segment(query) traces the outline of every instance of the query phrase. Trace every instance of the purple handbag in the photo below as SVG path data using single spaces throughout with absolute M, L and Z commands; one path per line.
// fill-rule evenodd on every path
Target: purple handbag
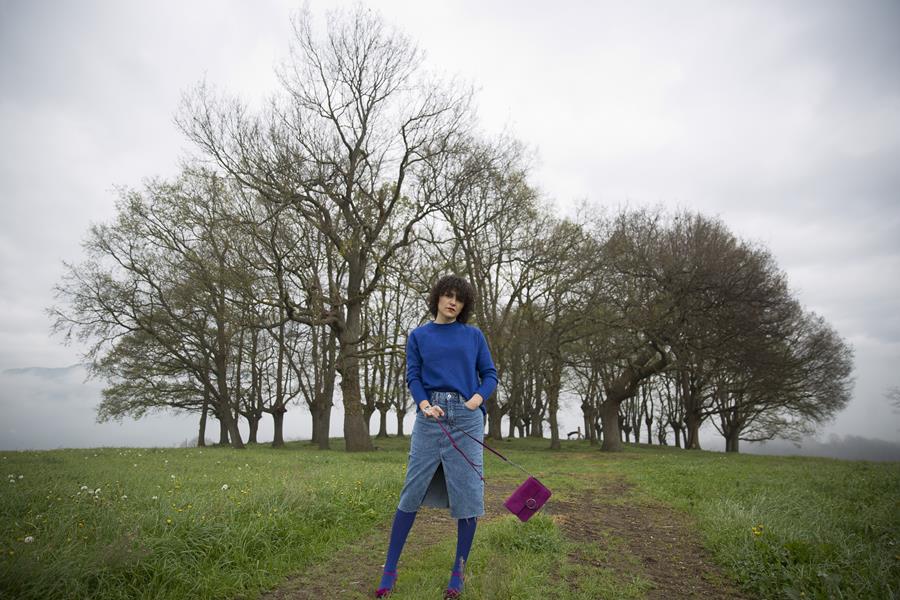
M 507 463 L 512 465 L 526 473 L 529 478 L 517 488 L 504 503 L 505 507 L 523 522 L 527 521 L 538 512 L 551 496 L 551 491 L 537 479 L 520 466 L 514 463 L 498 452 L 453 424 L 448 423 L 455 429 L 475 441 Z M 483 481 L 483 477 L 469 458 L 457 445 L 447 430 L 438 419 L 437 422 L 450 441 L 452 446 L 462 455 Z
M 538 480 L 530 475 L 527 480 L 518 487 L 504 503 L 506 508 L 523 522 L 525 522 L 541 508 L 551 496 L 551 491 Z

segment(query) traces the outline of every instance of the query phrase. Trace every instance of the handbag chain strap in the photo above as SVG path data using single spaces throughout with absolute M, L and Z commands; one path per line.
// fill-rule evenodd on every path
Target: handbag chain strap
M 529 472 L 519 465 L 511 461 L 500 453 L 449 421 L 447 422 L 452 428 L 462 433 L 494 454 L 507 463 L 515 467 L 524 472 L 527 476 L 533 476 Z M 468 463 L 478 474 L 482 481 L 485 481 L 478 469 L 465 453 L 460 449 L 440 420 L 436 421 L 450 441 L 452 446 L 463 456 Z

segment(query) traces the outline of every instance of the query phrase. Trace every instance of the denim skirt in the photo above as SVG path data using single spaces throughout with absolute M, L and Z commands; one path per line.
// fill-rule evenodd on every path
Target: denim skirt
M 422 505 L 441 508 L 449 508 L 452 517 L 458 519 L 484 516 L 484 484 L 480 477 L 483 473 L 483 447 L 451 425 L 483 441 L 485 418 L 481 409 L 470 410 L 464 404 L 465 399 L 455 392 L 432 392 L 430 402 L 441 407 L 445 414 L 441 419 L 441 423 L 459 447 L 477 468 L 477 472 L 454 447 L 437 422 L 418 411 L 413 429 L 405 482 L 401 494 L 398 508 L 405 512 L 416 512 Z

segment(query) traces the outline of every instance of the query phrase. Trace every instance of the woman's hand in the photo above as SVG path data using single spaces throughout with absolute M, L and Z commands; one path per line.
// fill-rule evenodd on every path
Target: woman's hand
M 420 405 L 420 409 L 426 417 L 431 417 L 437 419 L 444 415 L 444 411 L 440 406 L 434 405 L 430 405 L 427 401 L 423 401 Z
M 482 396 L 480 394 L 476 393 L 473 397 L 464 403 L 467 408 L 473 411 L 478 409 L 484 401 Z

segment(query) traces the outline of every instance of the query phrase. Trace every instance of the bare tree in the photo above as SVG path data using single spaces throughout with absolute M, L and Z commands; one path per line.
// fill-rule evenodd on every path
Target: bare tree
M 594 284 L 584 303 L 592 308 L 593 334 L 603 341 L 593 346 L 602 354 L 601 380 L 604 390 L 604 399 L 599 408 L 603 431 L 603 450 L 621 450 L 620 405 L 636 395 L 641 382 L 666 368 L 672 359 L 665 341 L 670 323 L 668 305 L 671 298 L 660 293 L 656 281 L 659 269 L 657 258 L 659 240 L 663 233 L 662 215 L 645 211 L 624 211 L 613 218 L 597 222 L 594 234 L 598 239 L 597 260 L 601 266 L 592 280 Z
M 247 285 L 247 271 L 234 250 L 235 242 L 228 234 L 228 206 L 232 199 L 227 182 L 207 172 L 187 170 L 176 183 L 150 182 L 143 191 L 122 191 L 114 223 L 92 226 L 84 245 L 89 258 L 79 265 L 66 265 L 67 274 L 55 291 L 69 306 L 51 308 L 55 330 L 91 343 L 86 354 L 94 374 L 109 378 L 114 385 L 100 414 L 142 414 L 142 409 L 133 402 L 114 409 L 108 401 L 126 399 L 124 383 L 130 380 L 144 392 L 139 398 L 157 403 L 152 394 L 160 393 L 172 400 L 184 396 L 192 385 L 203 390 L 202 397 L 210 400 L 234 447 L 243 448 L 234 413 L 236 408 L 231 381 L 233 374 L 233 337 L 243 326 L 240 311 L 231 300 Z M 157 368 L 152 365 L 141 374 L 139 349 L 134 344 L 142 340 L 151 341 L 145 360 L 164 356 L 161 364 L 167 367 L 160 380 L 147 381 Z
M 363 307 L 398 250 L 417 240 L 417 223 L 454 199 L 455 184 L 447 181 L 447 162 L 462 150 L 461 143 L 471 119 L 469 108 L 470 92 L 464 86 L 440 84 L 423 76 L 421 54 L 408 38 L 390 29 L 373 12 L 358 6 L 352 13 L 331 13 L 324 37 L 317 37 L 309 13 L 300 13 L 294 22 L 294 45 L 290 61 L 280 70 L 287 103 L 274 103 L 265 118 L 253 118 L 241 104 L 217 102 L 203 86 L 187 103 L 179 122 L 190 139 L 221 168 L 272 205 L 288 206 L 321 234 L 329 255 L 337 259 L 341 277 L 327 282 L 334 304 L 324 313 L 286 293 L 280 298 L 289 318 L 313 326 L 328 325 L 338 340 L 337 370 L 340 374 L 347 451 L 372 449 L 364 416 L 360 385 L 360 347 L 365 338 L 362 321 Z M 456 182 L 465 178 L 465 171 L 452 173 Z
M 812 432 L 815 426 L 831 418 L 848 403 L 851 391 L 852 351 L 835 331 L 816 314 L 804 314 L 796 304 L 791 303 L 792 318 L 788 321 L 778 320 L 776 326 L 765 328 L 761 326 L 756 341 L 746 338 L 740 346 L 741 360 L 725 374 L 717 379 L 714 394 L 719 420 L 713 421 L 726 440 L 726 451 L 735 452 L 739 451 L 739 441 L 764 441 L 778 436 L 790 439 L 797 439 Z
M 502 437 L 501 420 L 511 409 L 505 387 L 508 358 L 507 337 L 516 308 L 521 302 L 523 292 L 537 276 L 533 266 L 542 259 L 534 242 L 542 227 L 536 192 L 526 181 L 527 171 L 522 148 L 512 141 L 503 140 L 493 146 L 473 143 L 470 161 L 478 165 L 470 170 L 473 174 L 465 187 L 458 188 L 459 202 L 444 207 L 442 215 L 446 224 L 446 242 L 436 247 L 444 263 L 466 277 L 474 287 L 479 300 L 473 314 L 474 321 L 485 335 L 500 377 L 498 388 L 493 397 L 487 400 L 488 436 L 498 440 Z

